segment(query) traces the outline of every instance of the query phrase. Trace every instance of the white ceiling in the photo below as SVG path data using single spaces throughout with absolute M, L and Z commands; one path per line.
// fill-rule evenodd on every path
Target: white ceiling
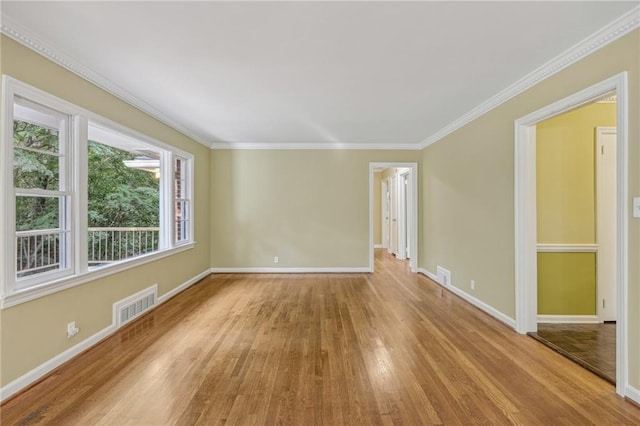
M 416 146 L 470 110 L 636 6 L 638 2 L 282 2 L 2 2 L 2 16 L 99 75 L 156 110 L 203 143 L 266 144 L 310 144 L 394 146 Z

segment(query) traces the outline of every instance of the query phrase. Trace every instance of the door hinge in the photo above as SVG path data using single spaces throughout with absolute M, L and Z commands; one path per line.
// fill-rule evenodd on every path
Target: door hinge
M 604 145 L 601 145 L 601 155 L 604 155 Z

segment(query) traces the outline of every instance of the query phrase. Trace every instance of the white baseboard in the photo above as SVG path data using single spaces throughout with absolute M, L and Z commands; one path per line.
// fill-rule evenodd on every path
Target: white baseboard
M 30 371 L 4 386 L 0 390 L 0 401 L 3 401 L 33 383 L 64 363 L 112 334 L 116 331 L 116 326 L 112 323 L 111 325 L 61 353 Z
M 215 267 L 210 270 L 211 273 L 367 273 L 371 272 L 370 267 L 247 267 Z
M 382 244 L 374 244 L 374 249 L 380 249 L 385 248 Z
M 537 317 L 537 323 L 560 323 L 583 324 L 591 324 L 602 323 L 596 315 L 550 315 L 539 314 Z
M 201 273 L 169 291 L 158 297 L 158 302 L 159 304 L 163 303 L 167 300 L 190 287 L 192 285 L 211 274 L 211 270 L 206 270 Z
M 640 390 L 639 390 L 634 387 L 630 385 L 627 385 L 625 391 L 625 397 L 626 397 L 631 400 L 638 404 L 640 404 Z
M 118 330 L 116 324 L 112 322 L 112 324 L 45 362 L 19 377 L 13 381 L 0 388 L 0 402 L 3 401 L 37 381 L 58 367 L 89 348 L 97 344 Z M 200 274 L 159 297 L 157 305 L 154 308 L 160 305 L 171 297 L 184 290 L 196 282 L 210 274 L 209 269 Z
M 446 289 L 457 295 L 466 301 L 471 304 L 502 322 L 508 326 L 514 329 L 516 324 L 515 320 L 482 301 L 472 296 L 453 285 L 445 285 L 437 280 L 437 275 L 423 268 L 419 268 L 418 271 Z

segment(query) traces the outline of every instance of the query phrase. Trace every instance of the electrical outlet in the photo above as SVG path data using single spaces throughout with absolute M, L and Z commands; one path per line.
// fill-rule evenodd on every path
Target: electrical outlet
M 279 263 L 279 257 L 277 256 L 276 255 L 273 259 L 274 263 L 277 263 L 275 264 Z
M 79 332 L 79 328 L 76 325 L 75 321 L 67 324 L 67 338 L 70 338 L 74 336 Z
M 471 280 L 470 282 L 470 286 L 471 290 L 475 290 L 475 280 Z

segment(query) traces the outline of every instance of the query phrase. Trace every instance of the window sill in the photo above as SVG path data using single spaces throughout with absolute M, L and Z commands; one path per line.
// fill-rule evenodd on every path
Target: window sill
M 68 277 L 13 292 L 2 296 L 0 300 L 0 310 L 23 303 L 64 290 L 74 287 L 120 272 L 130 269 L 191 249 L 195 246 L 195 241 L 193 242 L 185 243 L 175 247 L 158 251 L 126 260 L 110 265 L 98 268 L 92 270 L 81 274 Z

